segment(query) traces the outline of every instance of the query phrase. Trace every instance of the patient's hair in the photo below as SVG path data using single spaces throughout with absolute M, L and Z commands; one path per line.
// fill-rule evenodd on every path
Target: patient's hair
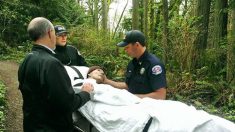
M 97 69 L 101 69 L 104 70 L 99 66 L 91 66 L 88 71 L 87 76 L 87 78 L 89 74 L 93 71 Z

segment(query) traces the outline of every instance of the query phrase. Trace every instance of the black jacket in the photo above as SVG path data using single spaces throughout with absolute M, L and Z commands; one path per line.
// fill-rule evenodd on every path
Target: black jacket
M 57 45 L 55 51 L 56 55 L 54 56 L 61 61 L 64 65 L 71 66 L 87 66 L 87 64 L 84 59 L 76 48 L 70 45 L 65 44 L 67 45 L 63 46 L 61 46 Z
M 18 72 L 19 88 L 22 94 L 23 98 L 23 123 L 25 132 L 33 132 L 37 131 L 50 132 L 68 132 L 72 131 L 73 127 L 72 122 L 72 112 L 74 111 L 86 103 L 90 98 L 89 93 L 85 92 L 82 92 L 76 95 L 73 90 L 69 77 L 64 67 L 61 62 L 56 59 L 53 55 L 52 51 L 42 46 L 38 45 L 33 45 L 32 52 L 28 54 L 20 66 Z

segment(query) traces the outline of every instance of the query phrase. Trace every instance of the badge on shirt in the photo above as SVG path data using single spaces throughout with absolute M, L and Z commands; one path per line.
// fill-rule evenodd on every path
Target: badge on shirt
M 142 67 L 140 70 L 140 74 L 143 75 L 145 71 L 145 68 Z
M 155 65 L 152 69 L 152 74 L 157 75 L 162 73 L 162 67 L 159 65 Z

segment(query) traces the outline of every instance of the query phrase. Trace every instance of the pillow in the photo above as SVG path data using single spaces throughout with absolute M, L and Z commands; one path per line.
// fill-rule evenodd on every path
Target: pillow
M 64 66 L 70 78 L 71 82 L 72 85 L 75 91 L 75 93 L 80 92 L 81 87 L 84 81 L 84 79 L 87 79 L 87 75 L 89 68 L 85 66 Z

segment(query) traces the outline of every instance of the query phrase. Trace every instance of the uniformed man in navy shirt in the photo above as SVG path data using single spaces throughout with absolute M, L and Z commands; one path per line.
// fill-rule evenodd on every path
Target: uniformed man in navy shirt
M 126 78 L 125 82 L 116 82 L 111 80 L 107 78 L 105 78 L 104 83 L 112 85 L 114 87 L 122 89 L 128 89 L 128 91 L 136 95 L 141 98 L 148 97 L 150 97 L 156 99 L 165 99 L 166 97 L 166 89 L 167 85 L 166 80 L 166 73 L 165 68 L 162 62 L 154 55 L 150 53 L 146 50 L 145 41 L 145 37 L 143 33 L 137 30 L 133 30 L 126 33 L 125 39 L 121 42 L 117 44 L 117 46 L 122 47 L 124 47 L 124 49 L 129 56 L 133 58 L 132 61 L 129 62 L 126 73 Z

